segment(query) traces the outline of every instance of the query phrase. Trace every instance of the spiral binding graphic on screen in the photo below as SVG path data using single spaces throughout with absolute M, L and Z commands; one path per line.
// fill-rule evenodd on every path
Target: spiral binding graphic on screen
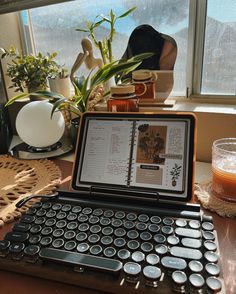
M 137 126 L 137 122 L 135 121 L 133 121 L 133 125 L 130 136 L 130 156 L 128 160 L 128 164 L 127 179 L 127 186 L 130 186 L 130 184 L 132 180 L 133 175 L 133 171 L 134 167 L 133 166 L 135 162 L 134 158 L 134 149 L 137 143 L 137 135 L 138 131 Z

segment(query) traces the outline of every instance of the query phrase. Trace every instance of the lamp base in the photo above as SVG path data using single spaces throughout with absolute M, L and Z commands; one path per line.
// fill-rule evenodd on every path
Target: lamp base
M 25 143 L 21 143 L 13 147 L 9 152 L 10 155 L 16 158 L 21 159 L 38 159 L 54 157 L 62 155 L 72 150 L 73 148 L 71 141 L 68 137 L 63 136 L 60 140 L 60 141 L 50 146 L 43 148 L 32 147 Z

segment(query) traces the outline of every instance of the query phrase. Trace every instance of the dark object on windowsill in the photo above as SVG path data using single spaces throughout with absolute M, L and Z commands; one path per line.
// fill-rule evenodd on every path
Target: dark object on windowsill
M 11 143 L 12 135 L 12 131 L 10 125 L 10 121 L 8 111 L 6 107 L 5 109 L 4 103 L 0 103 L 0 154 L 4 154 L 8 153 L 8 150 Z

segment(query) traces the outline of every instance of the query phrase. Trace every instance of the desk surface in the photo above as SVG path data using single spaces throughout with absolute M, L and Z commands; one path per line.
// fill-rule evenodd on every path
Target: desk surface
M 55 282 L 13 273 L 2 271 L 0 271 L 0 292 L 4 294 L 32 294 L 30 293 L 39 294 L 46 293 L 55 294 L 94 294 L 100 292 L 96 291 L 90 290 Z M 235 293 L 236 286 L 236 282 L 235 278 L 236 274 L 236 219 L 223 218 L 214 213 L 208 211 L 205 213 L 212 215 L 214 224 L 218 234 L 219 243 L 221 254 L 221 260 L 227 293 L 227 294 L 231 294 Z M 61 168 L 62 174 L 62 188 L 68 188 L 71 176 L 72 166 L 71 162 L 63 160 L 55 160 L 55 163 Z M 210 164 L 204 163 L 196 163 L 196 181 L 199 182 L 209 179 L 211 175 Z M 5 234 L 5 233 L 11 229 L 12 224 L 7 224 L 0 231 L 0 240 Z M 72 156 L 67 158 L 69 160 L 73 158 Z

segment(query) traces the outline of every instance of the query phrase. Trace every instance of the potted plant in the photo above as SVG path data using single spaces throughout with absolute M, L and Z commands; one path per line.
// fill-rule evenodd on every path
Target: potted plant
M 70 97 L 71 89 L 71 85 L 69 76 L 68 71 L 65 67 L 58 65 L 57 70 L 55 70 L 54 74 L 49 77 L 48 80 L 50 89 L 52 92 L 56 92 L 61 94 L 66 97 Z
M 41 90 L 46 90 L 48 86 L 47 82 L 48 77 L 55 75 L 58 71 L 58 65 L 55 60 L 57 53 L 55 52 L 44 55 L 40 52 L 36 55 L 26 55 L 17 52 L 16 48 L 12 47 L 8 50 L 1 48 L 0 49 L 2 53 L 1 58 L 10 57 L 12 62 L 7 64 L 7 74 L 11 79 L 12 85 L 8 88 L 15 88 L 15 92 L 23 92 L 27 89 L 29 93 Z

